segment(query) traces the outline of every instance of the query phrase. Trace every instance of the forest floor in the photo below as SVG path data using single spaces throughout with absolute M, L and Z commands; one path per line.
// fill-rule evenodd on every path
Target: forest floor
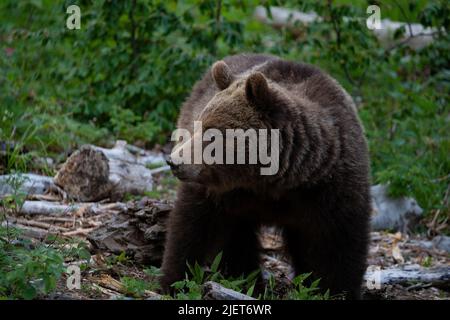
M 112 211 L 100 214 L 91 214 L 81 208 L 72 213 L 73 217 L 63 223 L 49 220 L 44 217 L 48 227 L 64 228 L 70 232 L 64 238 L 72 238 L 73 242 L 84 243 L 91 252 L 90 260 L 81 261 L 69 260 L 65 261 L 66 265 L 79 265 L 81 270 L 81 285 L 79 289 L 69 289 L 68 282 L 68 274 L 64 272 L 57 283 L 56 290 L 50 294 L 39 297 L 45 299 L 142 299 L 162 298 L 154 293 L 157 289 L 157 269 L 141 263 L 129 256 L 124 252 L 119 254 L 93 247 L 87 239 L 92 226 L 96 229 L 111 220 L 116 213 Z M 450 268 L 450 261 L 448 252 L 434 248 L 424 233 L 405 234 L 384 231 L 380 232 L 371 232 L 371 241 L 369 254 L 368 265 L 385 269 L 395 267 L 419 266 L 426 269 L 441 268 Z M 272 289 L 275 294 L 271 298 L 284 299 L 291 286 L 292 271 L 287 258 L 283 253 L 283 244 L 278 232 L 272 228 L 264 228 L 261 233 L 261 241 L 264 251 L 262 256 L 263 268 L 263 275 L 272 274 L 275 280 L 275 284 Z M 364 285 L 364 299 L 402 300 L 407 299 L 450 299 L 449 288 L 436 287 L 429 284 L 417 283 L 404 283 L 400 285 L 386 285 L 370 290 Z M 144 196 L 130 196 L 124 199 L 130 203 L 140 202 L 144 199 L 166 201 L 172 204 L 176 197 L 176 191 L 177 181 L 170 171 L 164 170 L 153 175 L 154 190 Z M 29 225 L 40 225 L 43 221 L 39 215 L 25 217 Z M 44 199 L 51 200 L 51 194 Z M 79 220 L 76 224 L 69 220 Z M 23 222 L 23 217 L 17 217 Z
M 66 285 L 67 275 L 61 278 L 55 292 L 44 298 L 49 299 L 126 299 L 134 296 L 133 289 L 127 289 L 123 283 L 123 279 L 139 279 L 143 281 L 153 281 L 154 279 L 145 272 L 145 267 L 130 261 L 120 262 L 116 259 L 112 264 L 113 256 L 106 252 L 94 255 L 88 268 L 83 272 L 81 290 L 69 290 Z M 399 234 L 394 234 L 386 232 L 372 232 L 372 242 L 370 247 L 369 264 L 385 268 L 387 267 L 418 264 L 430 268 L 442 266 L 448 266 L 449 261 L 448 254 L 443 252 L 424 248 L 419 243 L 427 240 L 423 237 L 418 235 L 405 237 Z M 375 290 L 364 289 L 364 299 L 389 300 L 450 300 L 449 290 L 436 287 L 411 283 L 407 286 L 401 285 L 384 285 L 381 289 Z M 280 254 L 281 245 L 275 234 L 267 233 L 263 239 L 263 244 L 266 252 L 263 256 L 264 269 L 274 274 L 276 279 L 276 291 L 282 296 L 286 291 L 289 284 L 288 276 L 290 272 L 290 266 Z M 144 292 L 139 298 L 153 298 Z
M 144 298 L 153 298 L 152 292 L 145 289 L 139 290 L 139 285 L 143 283 L 154 283 L 155 279 L 145 267 L 124 256 L 119 257 L 109 252 L 99 252 L 91 257 L 91 261 L 82 273 L 81 290 L 69 290 L 66 284 L 67 276 L 63 276 L 58 283 L 57 290 L 45 298 L 52 299 L 126 299 L 135 297 Z M 398 267 L 413 265 L 429 268 L 450 266 L 450 260 L 447 252 L 424 245 L 429 242 L 425 235 L 417 233 L 408 235 L 399 233 L 392 233 L 387 232 L 372 232 L 368 263 L 369 266 L 376 266 L 381 268 Z M 265 270 L 275 275 L 276 282 L 275 289 L 281 298 L 286 292 L 290 282 L 289 277 L 292 273 L 289 263 L 283 254 L 281 238 L 274 229 L 264 229 L 261 236 L 261 241 L 265 252 L 262 259 Z M 418 283 L 411 283 L 407 285 L 383 285 L 380 289 L 370 290 L 364 287 L 364 298 L 369 299 L 403 300 L 408 299 L 420 300 L 439 299 L 450 300 L 450 293 L 447 288 L 439 288 Z M 151 194 L 156 198 L 174 200 L 176 196 L 176 181 L 170 172 L 163 172 L 155 176 L 156 190 Z M 129 283 L 129 279 L 138 279 L 135 283 Z

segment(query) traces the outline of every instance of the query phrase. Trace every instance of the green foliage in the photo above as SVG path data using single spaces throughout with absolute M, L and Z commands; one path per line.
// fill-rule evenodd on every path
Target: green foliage
M 188 264 L 189 273 L 186 274 L 186 278 L 180 281 L 175 282 L 172 286 L 176 290 L 175 297 L 176 299 L 199 300 L 202 296 L 202 285 L 208 281 L 215 281 L 228 288 L 238 292 L 242 292 L 251 296 L 253 293 L 256 280 L 260 270 L 257 270 L 246 277 L 242 276 L 235 278 L 225 278 L 220 272 L 219 267 L 222 257 L 222 252 L 215 257 L 210 268 L 206 269 L 202 267 L 197 263 L 192 266 Z
M 144 273 L 147 275 L 151 277 L 158 277 L 162 275 L 161 269 L 153 266 L 150 266 L 150 268 L 144 269 Z
M 273 300 L 278 298 L 275 291 L 276 280 L 274 275 L 271 272 L 267 280 L 267 283 L 264 290 L 262 297 L 263 300 Z
M 60 239 L 55 236 L 48 236 L 46 240 L 49 244 L 41 243 L 33 243 L 28 239 L 21 236 L 21 230 L 10 226 L 7 213 L 18 214 L 27 195 L 20 191 L 25 178 L 19 174 L 11 175 L 6 183 L 13 189 L 11 194 L 0 199 L 0 298 L 15 299 L 32 299 L 40 295 L 48 294 L 56 288 L 56 284 L 65 270 L 63 263 L 67 259 L 81 259 L 89 261 L 90 255 L 86 243 L 75 240 Z
M 164 162 L 155 162 L 157 163 L 152 163 L 148 165 L 147 166 L 148 169 L 155 169 L 166 165 L 166 163 Z
M 75 239 L 61 239 L 55 238 L 54 243 L 59 243 L 61 247 L 59 249 L 65 259 L 74 259 L 74 258 L 86 261 L 86 263 L 81 265 L 80 267 L 82 270 L 87 268 L 87 263 L 91 260 L 91 255 L 89 251 L 89 248 L 86 242 Z M 52 240 L 48 238 L 47 241 L 51 241 Z
M 153 291 L 159 288 L 157 281 L 151 281 L 151 282 L 136 278 L 126 276 L 121 278 L 121 281 L 124 286 L 125 292 L 126 290 L 125 294 L 131 296 L 138 298 L 143 297 L 145 293 L 146 290 Z
M 32 250 L 30 250 L 25 247 L 12 245 L 0 240 L 0 296 L 11 298 L 17 298 L 30 299 L 34 298 L 39 294 L 45 294 L 51 292 L 56 286 L 56 282 L 64 271 L 62 255 L 54 249 L 44 246 L 40 246 Z M 5 230 L 2 226 L 0 229 L 0 239 L 4 240 L 5 234 Z
M 20 188 L 27 179 L 27 178 L 23 176 L 19 173 L 20 174 L 13 174 L 9 176 L 6 180 L 6 184 L 11 187 L 12 192 L 11 193 L 0 198 L 0 218 L 5 218 L 8 211 L 17 214 L 22 207 L 27 195 Z
M 112 267 L 117 264 L 126 265 L 130 263 L 130 258 L 126 255 L 125 251 L 123 251 L 118 255 L 113 255 L 106 257 L 106 262 L 108 267 Z
M 450 162 L 448 155 L 450 148 L 450 140 L 448 128 L 448 112 L 450 85 L 450 70 L 448 66 L 448 58 L 450 54 L 450 35 L 441 30 L 449 30 L 449 14 L 450 6 L 448 1 L 398 1 L 392 2 L 382 1 L 378 3 L 383 18 L 386 13 L 399 21 L 419 22 L 436 29 L 433 44 L 417 51 L 410 50 L 405 44 L 383 49 L 370 31 L 365 26 L 365 14 L 366 2 L 338 1 L 337 6 L 327 2 L 312 3 L 307 1 L 303 4 L 306 11 L 313 9 L 325 19 L 320 23 L 314 23 L 307 27 L 308 36 L 297 42 L 297 46 L 287 46 L 292 42 L 292 38 L 287 38 L 277 45 L 278 48 L 288 48 L 282 55 L 319 65 L 336 77 L 353 96 L 359 108 L 359 113 L 365 127 L 371 153 L 373 183 L 385 183 L 390 185 L 391 196 L 411 196 L 417 199 L 420 205 L 429 213 L 441 209 L 441 221 L 445 220 L 449 204 L 443 201 L 449 184 Z M 343 19 L 344 15 L 353 19 Z
M 0 65 L 6 69 L 6 75 L 3 80 L 8 87 L 1 99 L 16 112 L 15 117 L 24 117 L 25 107 L 31 105 L 40 112 L 34 122 L 42 121 L 38 127 L 54 122 L 45 115 L 75 119 L 90 125 L 72 129 L 77 133 L 91 127 L 90 132 L 98 126 L 106 128 L 117 137 L 147 141 L 164 141 L 168 132 L 173 129 L 179 106 L 193 84 L 207 66 L 219 56 L 232 52 L 228 48 L 238 48 L 248 42 L 243 31 L 244 25 L 238 18 L 250 14 L 244 4 L 224 4 L 223 15 L 219 15 L 214 1 L 163 2 L 162 1 L 83 1 L 79 3 L 82 13 L 82 30 L 74 31 L 64 28 L 65 10 L 70 1 L 60 1 L 56 4 L 45 1 L 38 7 L 27 1 L 19 3 L 9 2 L 1 4 L 1 12 L 10 12 L 3 17 L 6 23 L 1 32 L 7 40 L 3 49 L 14 50 L 11 55 L 3 56 Z M 100 131 L 91 138 L 98 138 L 105 131 Z M 29 15 L 22 14 L 25 8 L 29 10 Z M 23 107 L 17 107 L 18 98 Z M 38 50 L 29 50 L 30 46 Z M 40 61 L 34 65 L 31 61 Z
M 421 265 L 426 268 L 427 268 L 432 266 L 433 260 L 432 256 L 428 256 L 426 257 L 425 257 L 422 261 Z
M 304 282 L 309 276 L 310 278 L 311 273 L 307 273 L 309 274 L 304 274 L 296 276 L 292 281 L 294 288 L 288 294 L 287 298 L 293 300 L 327 300 L 330 298 L 328 290 L 323 294 L 318 293 L 319 287 L 320 279 L 317 279 L 312 282 L 310 286 L 305 286 Z
M 175 282 L 172 286 L 175 290 L 175 299 L 198 300 L 202 298 L 202 285 L 208 281 L 213 281 L 218 283 L 229 289 L 260 299 L 280 299 L 275 294 L 275 278 L 270 276 L 263 294 L 258 294 L 256 297 L 255 286 L 260 270 L 256 270 L 247 276 L 242 276 L 235 278 L 231 277 L 225 278 L 221 273 L 219 267 L 222 257 L 222 253 L 218 253 L 208 270 L 195 263 L 193 267 L 188 264 L 189 274 L 186 274 L 186 278 L 180 281 Z M 319 280 L 314 281 L 309 287 L 303 283 L 311 274 L 298 275 L 293 281 L 294 288 L 290 290 L 286 298 L 290 299 L 313 300 L 322 300 L 329 299 L 328 292 L 323 294 L 318 293 Z
M 32 299 L 52 292 L 56 287 L 57 282 L 66 269 L 63 264 L 66 258 L 75 259 L 90 259 L 90 255 L 84 243 L 72 243 L 65 241 L 59 241 L 60 246 L 55 242 L 51 245 L 40 243 L 35 244 L 28 240 L 22 238 L 20 229 L 0 226 L 0 298 L 15 299 Z

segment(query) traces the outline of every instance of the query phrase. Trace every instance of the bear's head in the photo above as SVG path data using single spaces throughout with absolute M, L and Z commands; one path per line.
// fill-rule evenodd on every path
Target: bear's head
M 280 110 L 286 109 L 291 102 L 280 86 L 266 78 L 263 73 L 256 71 L 250 71 L 244 74 L 234 75 L 227 64 L 223 60 L 215 63 L 211 69 L 211 73 L 218 90 L 204 108 L 196 120 L 193 130 L 185 130 L 173 137 L 178 143 L 173 149 L 169 162 L 174 173 L 179 179 L 202 184 L 209 188 L 223 191 L 251 187 L 263 182 L 269 176 L 274 176 L 278 170 L 278 163 L 271 163 L 279 160 L 279 134 L 273 131 L 278 131 L 281 118 L 286 117 Z M 271 167 L 272 173 L 263 172 L 266 167 Z

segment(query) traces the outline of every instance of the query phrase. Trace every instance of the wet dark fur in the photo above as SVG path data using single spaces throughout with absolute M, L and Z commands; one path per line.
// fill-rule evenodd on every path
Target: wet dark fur
M 276 225 L 282 229 L 287 251 L 291 258 L 296 274 L 313 272 L 312 278 L 321 278 L 320 286 L 324 289 L 330 289 L 332 294 L 346 292 L 349 298 L 358 298 L 365 269 L 368 243 L 368 224 L 370 212 L 369 177 L 369 161 L 366 141 L 352 101 L 342 88 L 328 76 L 313 66 L 285 61 L 272 56 L 254 55 L 238 55 L 223 59 L 234 74 L 239 74 L 254 66 L 268 79 L 284 88 L 292 99 L 288 102 L 275 92 L 268 103 L 277 105 L 264 112 L 270 127 L 280 129 L 281 137 L 280 169 L 277 175 L 261 177 L 245 177 L 252 185 L 222 191 L 210 189 L 208 184 L 181 182 L 175 208 L 170 214 L 168 234 L 162 268 L 164 275 L 161 279 L 162 287 L 167 291 L 170 284 L 183 278 L 186 268 L 186 261 L 204 263 L 223 249 L 223 260 L 225 272 L 232 275 L 251 272 L 259 267 L 260 244 L 256 235 L 261 224 Z M 191 128 L 203 108 L 219 90 L 209 72 L 196 84 L 191 95 L 182 107 L 178 127 Z M 219 124 L 221 119 L 211 119 Z

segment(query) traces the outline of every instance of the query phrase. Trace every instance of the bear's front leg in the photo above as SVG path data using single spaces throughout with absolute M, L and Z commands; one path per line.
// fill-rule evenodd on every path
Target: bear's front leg
M 196 261 L 200 264 L 204 262 L 206 255 L 210 250 L 210 244 L 214 233 L 213 220 L 215 211 L 214 204 L 207 196 L 202 187 L 183 183 L 178 190 L 178 198 L 176 202 L 175 207 L 171 212 L 168 221 L 168 229 L 162 265 L 161 269 L 163 274 L 160 279 L 161 290 L 165 293 L 169 293 L 171 285 L 175 282 L 183 279 L 187 268 L 187 263 L 193 266 Z
M 234 219 L 236 220 L 228 221 L 224 220 L 222 224 L 222 232 L 223 242 L 221 249 L 223 252 L 223 256 L 221 265 L 224 267 L 224 273 L 228 276 L 237 277 L 242 275 L 247 276 L 251 273 L 259 269 L 260 265 L 260 257 L 261 247 L 258 237 L 259 225 L 251 221 L 247 221 L 243 219 Z

